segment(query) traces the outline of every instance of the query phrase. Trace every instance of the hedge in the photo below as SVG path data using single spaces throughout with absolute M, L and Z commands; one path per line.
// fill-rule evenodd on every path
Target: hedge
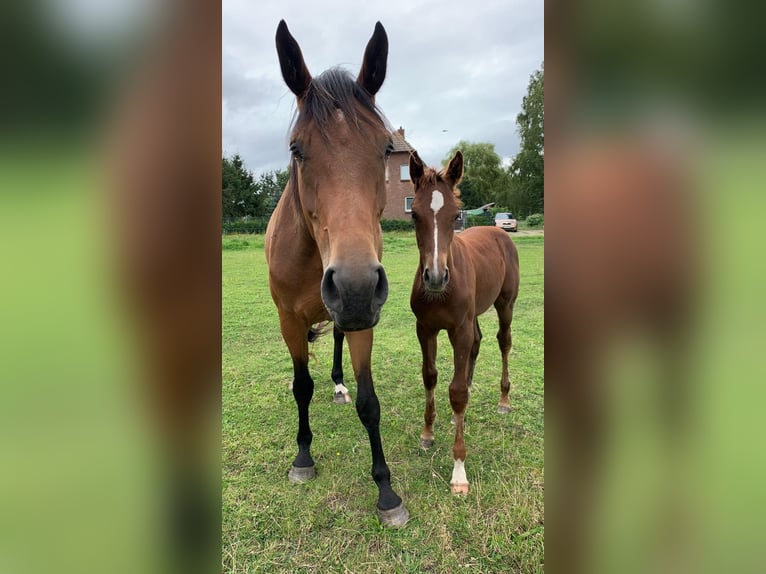
M 222 221 L 222 234 L 253 234 L 264 233 L 269 220 L 269 217 L 257 217 L 255 218 L 249 218 L 245 220 Z
M 222 234 L 257 234 L 265 232 L 269 219 L 268 217 L 260 217 L 256 218 L 249 218 L 245 220 L 222 221 Z M 382 219 L 380 223 L 383 231 L 413 231 L 414 227 L 411 219 Z

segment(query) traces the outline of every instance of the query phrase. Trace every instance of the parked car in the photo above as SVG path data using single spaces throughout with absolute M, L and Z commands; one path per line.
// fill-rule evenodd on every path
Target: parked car
M 503 229 L 506 231 L 516 232 L 518 229 L 518 224 L 515 218 L 512 213 L 497 213 L 495 216 L 495 226 Z

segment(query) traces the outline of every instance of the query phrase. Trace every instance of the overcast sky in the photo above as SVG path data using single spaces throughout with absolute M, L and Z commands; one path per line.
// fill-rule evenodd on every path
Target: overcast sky
M 281 78 L 274 37 L 279 19 L 284 19 L 300 46 L 312 76 L 338 64 L 357 76 L 366 44 L 378 19 L 385 27 L 389 40 L 387 77 L 375 100 L 394 128 L 404 127 L 407 139 L 427 163 L 436 166 L 459 140 L 492 142 L 501 158 L 512 158 L 520 146 L 515 121 L 531 74 L 540 67 L 544 57 L 543 27 L 543 0 L 395 0 L 365 2 L 357 0 L 294 1 L 284 0 L 223 0 L 222 142 L 224 155 L 240 154 L 248 168 L 257 173 L 288 166 L 288 129 L 295 107 L 295 99 Z

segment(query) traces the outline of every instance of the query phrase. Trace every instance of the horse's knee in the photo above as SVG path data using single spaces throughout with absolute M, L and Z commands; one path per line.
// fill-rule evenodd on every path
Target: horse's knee
M 500 329 L 497 334 L 497 339 L 501 350 L 505 351 L 511 349 L 512 340 L 510 328 L 506 329 Z
M 355 405 L 360 420 L 367 429 L 379 426 L 380 412 L 379 402 L 375 394 L 368 394 L 358 393 Z
M 458 413 L 462 413 L 465 409 L 468 399 L 468 386 L 463 382 L 458 383 L 454 381 L 450 384 L 449 391 L 450 404 L 454 412 Z
M 424 385 L 426 388 L 431 389 L 435 387 L 437 383 L 438 375 L 438 370 L 434 367 L 428 367 L 424 366 L 422 373 Z

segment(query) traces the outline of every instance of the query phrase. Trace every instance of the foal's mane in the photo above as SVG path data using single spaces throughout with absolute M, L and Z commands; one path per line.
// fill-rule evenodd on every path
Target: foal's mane
M 438 182 L 446 183 L 445 173 L 446 175 L 446 168 L 439 171 L 424 165 L 424 172 L 419 181 L 418 187 L 434 187 Z M 452 188 L 454 197 L 458 207 L 462 207 L 463 205 L 460 199 L 460 192 L 459 187 L 455 186 Z

